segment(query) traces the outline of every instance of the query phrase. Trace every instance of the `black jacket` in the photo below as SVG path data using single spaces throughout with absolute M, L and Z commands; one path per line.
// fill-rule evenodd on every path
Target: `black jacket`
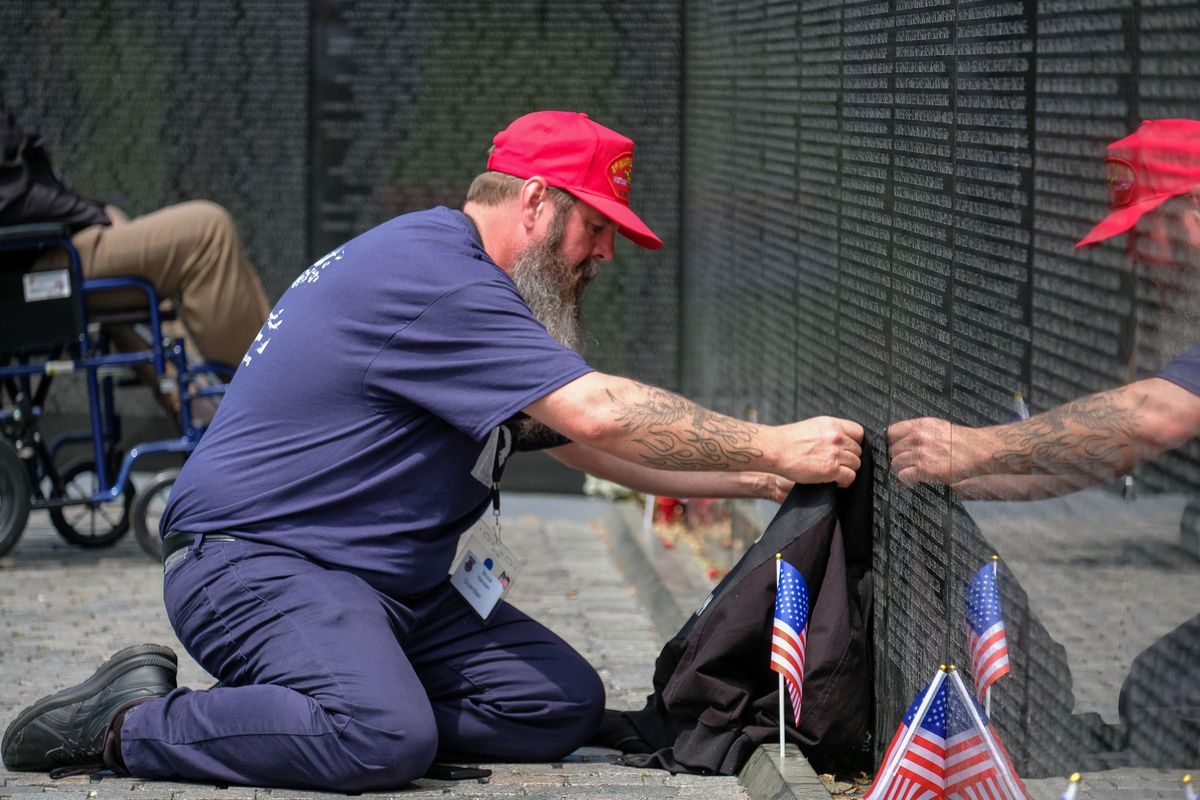
M 873 703 L 870 641 L 872 495 L 870 453 L 865 453 L 859 480 L 841 492 L 830 486 L 797 486 L 763 534 L 676 635 L 664 647 L 656 663 L 652 694 L 641 712 L 608 711 L 597 744 L 623 750 L 625 764 L 704 774 L 735 774 L 759 744 L 778 739 L 778 679 L 768 666 L 775 597 L 775 552 L 802 572 L 810 592 L 810 614 L 800 727 L 793 727 L 789 705 L 787 739 L 797 743 L 816 768 L 823 770 L 870 769 Z

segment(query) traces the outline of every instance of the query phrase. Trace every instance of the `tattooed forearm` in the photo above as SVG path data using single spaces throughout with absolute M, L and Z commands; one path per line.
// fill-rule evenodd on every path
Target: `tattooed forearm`
M 996 429 L 1002 446 L 993 453 L 993 470 L 1017 473 L 1054 473 L 1071 472 L 1114 477 L 1137 460 L 1135 452 L 1138 432 L 1137 414 L 1146 397 L 1136 398 L 1134 402 L 1122 401 L 1116 393 L 1106 392 L 1077 400 L 1020 423 Z
M 663 469 L 682 470 L 720 470 L 747 466 L 763 455 L 762 451 L 751 446 L 754 440 L 754 429 L 750 424 L 710 412 L 681 396 L 653 387 L 646 387 L 635 400 L 619 400 L 610 391 L 609 396 L 618 410 L 618 421 L 642 449 L 641 460 L 647 465 Z

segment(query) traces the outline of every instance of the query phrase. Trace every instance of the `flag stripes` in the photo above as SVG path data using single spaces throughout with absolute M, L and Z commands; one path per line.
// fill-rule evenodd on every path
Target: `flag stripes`
M 913 702 L 889 746 L 879 773 L 864 800 L 1027 800 L 1028 796 L 1008 757 L 985 714 L 968 691 L 956 670 L 943 668 Z
M 784 676 L 793 711 L 794 721 L 798 725 L 802 698 L 802 688 L 806 647 L 806 630 L 797 634 L 786 621 L 776 618 L 773 631 L 771 663 L 771 668 Z
M 1000 596 L 997 581 L 997 562 L 993 560 L 977 571 L 967 585 L 966 598 L 965 628 L 976 695 L 980 700 L 984 700 L 991 685 L 1009 672 L 1009 659 Z
M 970 695 L 957 671 L 952 670 L 946 684 L 951 695 L 948 702 L 947 729 L 948 737 L 945 794 L 946 800 L 1026 800 L 1027 794 L 1000 739 L 995 733 L 986 714 Z
M 777 590 L 772 634 L 770 668 L 781 675 L 786 685 L 792 708 L 793 724 L 798 725 L 800 719 L 809 609 L 809 598 L 807 585 L 802 575 L 794 566 L 777 557 Z M 780 719 L 781 730 L 784 722 Z M 781 706 L 780 715 L 784 712 Z
M 977 696 L 981 696 L 990 685 L 1011 671 L 1006 640 L 1005 624 L 1001 620 L 977 636 L 968 625 L 967 631 L 969 651 L 971 656 L 971 670 L 977 689 Z

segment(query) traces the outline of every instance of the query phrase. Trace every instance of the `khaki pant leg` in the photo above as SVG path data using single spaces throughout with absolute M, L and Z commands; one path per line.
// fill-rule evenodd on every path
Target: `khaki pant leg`
M 222 207 L 206 201 L 192 201 L 162 209 L 113 227 L 95 226 L 78 233 L 72 240 L 80 252 L 85 278 L 136 276 L 148 280 L 163 298 L 178 297 L 184 319 L 205 359 L 237 366 L 268 315 L 270 307 L 258 275 L 244 251 L 232 219 Z M 130 308 L 130 294 L 122 292 L 111 296 L 93 295 L 88 306 L 99 309 Z

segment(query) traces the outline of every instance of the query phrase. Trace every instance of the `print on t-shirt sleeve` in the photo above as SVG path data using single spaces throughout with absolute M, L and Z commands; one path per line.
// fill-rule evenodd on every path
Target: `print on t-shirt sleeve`
M 327 266 L 340 261 L 344 258 L 346 247 L 342 246 L 328 253 L 302 272 L 293 282 L 290 288 L 295 288 L 303 284 L 316 283 Z
M 369 399 L 385 408 L 399 401 L 420 406 L 476 439 L 482 439 L 491 429 L 539 398 L 592 370 L 578 354 L 554 340 L 534 317 L 514 287 L 505 280 L 477 282 L 451 291 L 430 305 L 414 321 L 395 334 L 374 359 L 365 379 Z
M 243 358 L 241 363 L 241 367 L 249 367 L 255 358 L 264 354 L 271 341 L 271 337 L 282 327 L 284 308 L 278 307 L 271 311 L 266 321 L 256 336 Z
M 283 306 L 278 306 L 270 312 L 268 318 L 249 347 L 241 362 L 241 367 L 249 367 L 255 358 L 264 355 L 270 343 L 271 338 L 283 325 Z M 291 284 L 288 291 L 293 291 L 301 286 L 316 283 L 327 266 L 338 263 L 344 258 L 346 247 L 342 246 L 328 253 L 304 270 Z

